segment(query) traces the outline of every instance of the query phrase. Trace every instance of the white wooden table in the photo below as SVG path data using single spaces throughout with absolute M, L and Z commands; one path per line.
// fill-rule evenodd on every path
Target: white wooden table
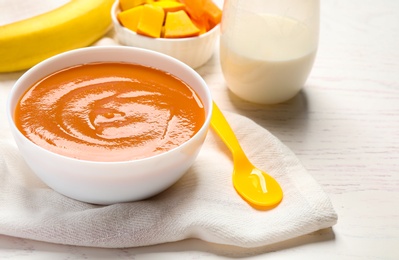
M 212 89 L 215 100 L 223 110 L 236 112 L 251 118 L 271 132 L 296 153 L 307 169 L 328 193 L 339 216 L 338 224 L 331 229 L 325 230 L 276 245 L 253 249 L 247 249 L 211 244 L 196 240 L 191 240 L 142 248 L 113 249 L 84 248 L 51 244 L 0 235 L 0 259 L 219 259 L 240 258 L 263 259 L 267 256 L 276 259 L 399 259 L 399 1 L 393 0 L 321 0 L 321 32 L 320 47 L 314 68 L 304 89 L 297 97 L 286 103 L 269 107 L 250 104 L 240 100 L 228 91 L 221 73 L 217 50 L 211 61 L 198 70 Z M 0 88 L 7 88 L 21 73 L 0 74 Z M 1 97 L 0 103 L 4 105 L 5 97 Z

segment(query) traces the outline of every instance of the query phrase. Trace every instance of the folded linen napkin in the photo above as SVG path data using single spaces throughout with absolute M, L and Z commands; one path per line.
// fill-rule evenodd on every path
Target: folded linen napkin
M 183 177 L 173 186 L 159 195 L 143 201 L 101 206 L 79 202 L 59 194 L 46 186 L 31 172 L 20 155 L 8 130 L 0 127 L 0 234 L 62 244 L 85 246 L 115 248 L 143 246 L 194 238 L 216 243 L 246 247 L 254 247 L 263 246 L 296 237 L 334 225 L 338 219 L 329 199 L 321 188 L 307 172 L 294 154 L 275 137 L 266 130 L 247 118 L 233 113 L 226 113 L 227 118 L 252 162 L 272 175 L 280 182 L 284 191 L 284 199 L 278 207 L 268 211 L 258 211 L 243 201 L 233 188 L 231 179 L 232 165 L 230 152 L 211 130 L 195 163 Z

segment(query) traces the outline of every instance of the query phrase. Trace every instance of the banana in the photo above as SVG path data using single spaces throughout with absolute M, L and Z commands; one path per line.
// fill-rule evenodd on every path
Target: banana
M 111 27 L 111 8 L 114 0 L 72 0 L 62 6 L 47 13 L 11 24 L 0 26 L 0 72 L 11 72 L 28 69 L 41 61 L 59 53 L 78 48 L 88 46 L 93 43 L 107 33 Z

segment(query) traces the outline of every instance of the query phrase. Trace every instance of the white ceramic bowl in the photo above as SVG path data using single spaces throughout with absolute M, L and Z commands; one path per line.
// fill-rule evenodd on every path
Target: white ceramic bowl
M 197 37 L 193 37 L 177 39 L 153 38 L 140 35 L 122 26 L 117 19 L 117 13 L 120 12 L 119 5 L 119 1 L 115 1 L 112 7 L 111 14 L 112 19 L 117 39 L 123 45 L 144 48 L 152 50 L 166 54 L 178 59 L 195 69 L 205 64 L 212 56 L 214 52 L 216 43 L 218 39 L 220 30 L 220 26 L 218 25 L 206 33 Z
M 34 173 L 45 183 L 54 190 L 71 198 L 85 202 L 97 204 L 108 204 L 139 200 L 150 197 L 166 189 L 176 182 L 188 169 L 193 163 L 205 139 L 209 125 L 212 109 L 212 101 L 210 92 L 204 80 L 191 68 L 185 64 L 169 56 L 156 52 L 138 48 L 119 46 L 109 46 L 107 47 L 89 47 L 63 53 L 43 61 L 26 72 L 15 84 L 10 93 L 7 105 L 7 114 L 11 130 L 20 151 L 25 160 Z M 142 159 L 122 162 L 97 162 L 80 160 L 56 154 L 33 143 L 20 132 L 14 123 L 13 116 L 15 108 L 21 96 L 33 84 L 44 77 L 56 71 L 71 66 L 91 62 L 105 62 L 103 61 L 136 63 L 146 66 L 154 67 L 168 72 L 180 78 L 195 90 L 204 103 L 206 119 L 200 130 L 190 139 L 179 147 L 158 155 Z

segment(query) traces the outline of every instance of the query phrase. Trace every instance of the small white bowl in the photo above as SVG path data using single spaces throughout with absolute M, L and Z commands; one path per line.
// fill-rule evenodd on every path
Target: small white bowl
M 63 53 L 43 61 L 26 72 L 14 85 L 9 96 L 7 106 L 7 114 L 13 136 L 24 159 L 35 174 L 54 190 L 71 198 L 85 202 L 97 204 L 108 204 L 140 200 L 150 197 L 166 189 L 176 182 L 185 173 L 195 160 L 205 139 L 209 126 L 212 109 L 212 101 L 211 94 L 204 80 L 191 68 L 185 64 L 169 56 L 152 51 L 133 47 L 115 46 L 89 47 Z M 184 81 L 195 90 L 203 102 L 205 110 L 205 122 L 199 131 L 190 139 L 178 147 L 158 155 L 142 159 L 120 162 L 95 162 L 76 159 L 56 154 L 37 145 L 24 136 L 18 129 L 14 122 L 14 112 L 20 98 L 28 88 L 37 81 L 54 72 L 71 66 L 93 62 L 108 62 L 123 62 L 134 63 L 152 67 L 171 73 Z
M 220 25 L 217 25 L 209 31 L 199 36 L 177 39 L 153 38 L 140 35 L 126 28 L 120 24 L 117 18 L 117 13 L 120 13 L 119 2 L 118 0 L 112 5 L 111 15 L 117 39 L 123 45 L 149 49 L 155 51 L 163 53 L 178 59 L 195 69 L 205 64 L 212 56 L 214 52 L 216 43 L 218 39 L 220 31 Z

